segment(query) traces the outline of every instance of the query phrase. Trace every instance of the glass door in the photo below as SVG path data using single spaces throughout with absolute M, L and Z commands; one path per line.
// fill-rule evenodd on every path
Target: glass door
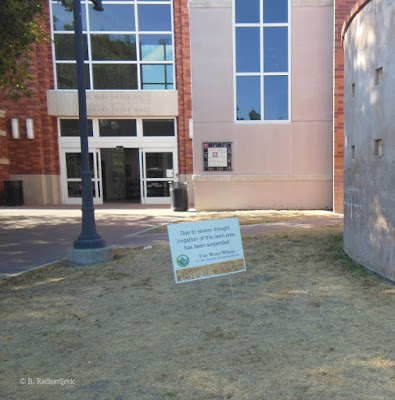
M 61 174 L 66 178 L 62 180 L 63 202 L 67 204 L 81 204 L 81 175 L 80 177 L 81 169 L 81 153 L 74 151 L 64 151 L 62 159 L 62 168 L 64 172 Z M 102 189 L 100 175 L 101 177 L 101 161 L 100 154 L 97 150 L 89 153 L 89 168 L 91 172 L 92 180 L 92 191 L 94 204 L 102 204 Z
M 100 148 L 102 177 L 102 194 L 104 202 L 109 202 L 140 203 L 140 180 L 139 157 L 139 149 L 135 148 L 125 148 L 121 145 L 116 148 Z
M 170 194 L 169 190 L 170 186 L 170 182 L 174 181 L 176 167 L 175 164 L 176 157 L 173 151 L 164 152 L 162 151 L 146 151 L 142 150 L 140 159 L 141 161 L 140 171 L 142 171 L 141 199 L 143 204 L 170 204 Z

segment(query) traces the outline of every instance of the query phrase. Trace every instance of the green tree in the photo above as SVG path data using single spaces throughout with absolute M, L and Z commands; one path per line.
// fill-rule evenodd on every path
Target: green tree
M 255 109 L 253 109 L 249 112 L 249 116 L 250 120 L 261 120 L 261 116 L 257 111 L 256 113 Z
M 30 96 L 28 87 L 29 83 L 33 78 L 30 72 L 30 57 L 34 49 L 34 45 L 43 40 L 50 40 L 43 28 L 45 22 L 44 7 L 47 0 L 9 0 L 1 2 L 0 21 L 0 91 L 5 98 L 10 98 L 16 101 L 22 96 Z M 72 9 L 72 0 L 58 0 L 68 9 Z
M 43 10 L 44 0 L 9 0 L 2 2 L 0 16 L 0 90 L 6 98 L 11 98 L 16 101 L 20 96 L 29 96 L 28 85 L 28 81 L 33 79 L 30 72 L 30 56 L 35 44 L 44 39 L 48 39 L 42 27 L 44 19 Z

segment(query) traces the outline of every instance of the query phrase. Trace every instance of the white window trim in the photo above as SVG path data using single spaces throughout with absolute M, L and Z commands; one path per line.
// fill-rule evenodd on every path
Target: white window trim
M 119 91 L 128 90 L 142 91 L 141 72 L 141 65 L 151 64 L 166 65 L 173 65 L 173 88 L 165 90 L 177 90 L 176 81 L 176 58 L 175 45 L 174 22 L 174 9 L 173 0 L 153 1 L 141 1 L 137 0 L 125 1 L 110 1 L 104 0 L 103 7 L 107 4 L 117 4 L 121 5 L 130 4 L 134 5 L 135 19 L 135 31 L 90 31 L 90 21 L 87 17 L 86 25 L 86 29 L 88 52 L 88 60 L 84 60 L 84 64 L 89 66 L 89 89 L 85 90 L 115 90 Z M 91 53 L 91 34 L 115 34 L 124 35 L 128 34 L 136 36 L 136 56 L 137 60 L 92 60 Z M 137 83 L 137 89 L 93 89 L 93 71 L 92 64 L 122 64 L 136 65 Z M 166 34 L 171 35 L 172 39 L 173 53 L 173 61 L 144 61 L 140 60 L 140 53 L 139 38 L 140 34 Z M 140 32 L 138 29 L 138 15 L 137 8 L 139 4 L 146 5 L 170 5 L 171 9 L 171 30 L 167 31 L 146 31 Z M 74 31 L 54 31 L 52 4 L 60 4 L 55 0 L 49 0 L 52 51 L 52 55 L 54 70 L 54 80 L 55 90 L 77 90 L 75 89 L 59 89 L 57 83 L 57 64 L 76 64 L 75 60 L 56 60 L 54 38 L 55 40 L 55 33 L 64 34 L 74 34 Z M 85 6 L 86 12 L 88 16 L 88 7 L 94 4 L 89 0 L 81 0 L 81 8 Z M 159 92 L 165 89 L 157 89 Z
M 106 117 L 88 117 L 88 120 L 92 120 L 92 125 L 93 135 L 88 137 L 89 145 L 93 145 L 105 147 L 115 147 L 118 145 L 122 145 L 125 147 L 149 147 L 153 146 L 161 148 L 161 146 L 167 147 L 173 145 L 173 142 L 177 143 L 178 132 L 177 131 L 177 117 L 134 117 L 132 116 L 129 118 L 113 116 L 108 116 Z M 99 119 L 136 119 L 136 136 L 100 136 L 99 127 Z M 174 121 L 174 136 L 143 136 L 143 123 L 142 121 L 147 119 L 152 120 L 159 120 L 168 119 Z M 59 143 L 61 147 L 80 147 L 80 136 L 61 136 L 61 131 L 60 120 L 70 119 L 74 120 L 78 120 L 78 116 L 74 117 L 58 117 L 58 133 Z
M 126 148 L 135 148 L 139 149 L 139 162 L 141 163 L 142 154 L 154 152 L 169 152 L 173 153 L 173 164 L 174 178 L 160 178 L 156 179 L 143 177 L 142 166 L 140 164 L 140 177 L 144 179 L 144 193 L 141 191 L 141 204 L 165 204 L 170 203 L 170 198 L 150 198 L 146 196 L 146 182 L 150 180 L 178 181 L 179 177 L 177 117 L 146 117 L 130 118 L 102 117 L 100 118 L 87 118 L 92 120 L 93 136 L 88 136 L 88 145 L 90 153 L 99 153 L 99 155 L 94 157 L 100 157 L 100 150 L 106 148 L 114 148 L 118 146 L 122 146 Z M 78 120 L 78 117 L 70 118 L 62 118 L 58 117 L 57 120 L 59 138 L 58 143 L 60 158 L 61 186 L 61 194 L 63 204 L 81 204 L 81 197 L 72 198 L 68 198 L 67 182 L 74 179 L 67 179 L 67 172 L 65 158 L 65 154 L 71 152 L 80 153 L 80 136 L 70 137 L 61 136 L 60 123 L 60 119 L 71 119 Z M 99 119 L 136 119 L 137 136 L 125 136 L 103 137 L 99 136 Z M 175 136 L 143 136 L 142 127 L 142 121 L 145 119 L 170 119 L 174 120 Z M 101 197 L 94 197 L 94 204 L 103 204 L 103 195 L 101 166 L 99 164 L 95 180 L 96 190 L 100 189 Z M 74 178 L 75 181 L 79 181 L 79 178 Z
M 263 4 L 263 0 L 260 0 L 260 23 L 236 23 L 235 4 L 236 0 L 232 0 L 232 21 L 233 53 L 233 85 L 234 107 L 234 123 L 243 125 L 248 124 L 288 124 L 292 121 L 291 97 L 292 93 L 291 88 L 292 65 L 291 58 L 291 49 L 292 45 L 291 40 L 291 0 L 288 0 L 288 23 L 263 23 L 263 15 L 262 10 Z M 263 29 L 266 27 L 288 27 L 288 72 L 264 72 L 264 65 L 263 67 L 264 58 L 261 53 L 260 62 L 260 73 L 236 73 L 236 27 L 260 27 L 260 47 L 262 52 L 263 44 Z M 264 120 L 264 76 L 288 76 L 288 120 Z M 257 76 L 261 77 L 261 93 L 261 120 L 237 120 L 237 76 Z

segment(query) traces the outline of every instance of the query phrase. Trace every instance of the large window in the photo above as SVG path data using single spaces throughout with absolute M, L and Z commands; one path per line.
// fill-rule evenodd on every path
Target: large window
M 135 138 L 138 140 L 144 137 L 166 137 L 170 138 L 176 136 L 176 121 L 174 118 L 170 119 L 160 119 L 156 118 L 146 119 L 139 118 L 135 119 L 99 119 L 96 118 L 88 120 L 88 136 L 96 139 L 100 138 L 113 137 Z M 79 120 L 74 118 L 59 119 L 59 130 L 61 138 L 75 138 L 80 137 Z
M 92 89 L 174 90 L 173 21 L 172 23 L 172 0 L 121 0 L 103 1 L 104 12 L 93 11 L 93 3 L 89 0 L 81 0 L 81 4 L 85 62 L 86 88 Z M 60 2 L 53 0 L 52 5 L 53 34 L 56 64 L 56 83 L 57 89 L 77 89 L 75 52 L 74 47 L 74 28 L 73 13 L 65 9 Z
M 235 28 L 235 101 L 236 106 L 235 119 L 239 121 L 288 121 L 290 112 L 289 107 L 289 92 L 290 84 L 289 73 L 290 69 L 289 50 L 289 0 L 235 0 L 234 24 Z

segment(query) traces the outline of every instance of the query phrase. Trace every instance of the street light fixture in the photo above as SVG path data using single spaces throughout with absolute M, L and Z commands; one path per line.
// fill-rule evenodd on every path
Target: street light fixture
M 79 109 L 79 121 L 81 148 L 81 185 L 82 207 L 82 227 L 80 235 L 74 242 L 73 247 L 69 254 L 69 261 L 75 265 L 88 265 L 99 261 L 108 261 L 110 251 L 100 251 L 106 248 L 104 239 L 97 233 L 95 223 L 92 189 L 92 184 L 91 173 L 89 167 L 89 153 L 87 131 L 87 114 L 85 85 L 84 68 L 84 56 L 82 32 L 82 28 L 81 5 L 80 0 L 73 0 L 73 10 L 75 29 L 75 43 L 78 93 Z M 101 0 L 91 0 L 94 4 L 93 10 L 103 11 Z M 78 250 L 92 250 L 86 252 L 82 255 Z M 76 258 L 82 258 L 81 263 L 75 261 Z M 99 257 L 94 251 L 98 250 Z M 103 252 L 103 256 L 99 255 Z
M 102 1 L 100 0 L 90 0 L 92 1 L 94 5 L 93 9 L 97 11 L 102 11 L 104 10 L 102 6 Z

